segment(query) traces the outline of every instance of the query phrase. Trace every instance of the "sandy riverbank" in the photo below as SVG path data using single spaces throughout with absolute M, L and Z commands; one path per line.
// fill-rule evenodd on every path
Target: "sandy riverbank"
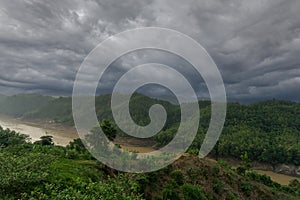
M 40 137 L 45 135 L 49 135 L 53 136 L 53 140 L 56 145 L 66 146 L 69 142 L 76 138 L 78 138 L 77 132 L 76 132 L 75 128 L 57 124 L 50 123 L 45 121 L 38 121 L 38 122 L 15 119 L 10 117 L 4 116 L 0 116 L 0 125 L 4 128 L 8 128 L 16 131 L 30 136 L 32 142 L 39 140 Z

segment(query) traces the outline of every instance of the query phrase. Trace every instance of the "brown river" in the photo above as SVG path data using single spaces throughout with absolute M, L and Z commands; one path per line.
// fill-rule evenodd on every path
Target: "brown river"
M 40 136 L 49 135 L 53 136 L 53 140 L 56 145 L 66 146 L 69 142 L 78 137 L 75 129 L 71 127 L 54 124 L 47 122 L 26 122 L 22 120 L 14 119 L 4 116 L 0 116 L 0 125 L 4 128 L 8 128 L 16 131 L 30 136 L 32 142 L 39 140 Z M 286 185 L 291 181 L 289 180 L 295 179 L 295 177 L 285 175 L 276 173 L 272 171 L 268 171 L 256 170 L 260 174 L 265 174 L 271 177 L 272 180 L 281 184 Z M 154 151 L 154 149 L 150 147 L 143 147 L 131 145 L 121 144 L 122 148 L 130 151 L 134 151 L 138 152 L 143 153 Z M 300 179 L 298 177 L 297 179 L 300 181 Z

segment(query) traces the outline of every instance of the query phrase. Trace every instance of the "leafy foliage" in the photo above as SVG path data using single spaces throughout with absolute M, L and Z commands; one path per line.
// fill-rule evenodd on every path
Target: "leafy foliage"
M 269 196 L 271 198 L 296 199 L 300 196 L 299 181 L 292 181 L 289 186 L 282 186 L 271 181 L 269 177 L 249 172 L 244 176 L 239 176 L 223 161 L 218 164 L 209 163 L 192 156 L 187 157 L 159 171 L 145 174 L 129 174 L 117 172 L 104 166 L 93 159 L 84 148 L 84 144 L 77 139 L 71 142 L 67 147 L 63 147 L 52 145 L 45 145 L 29 143 L 24 135 L 8 130 L 4 130 L 0 127 L 0 134 L 1 138 L 8 137 L 8 141 L 17 141 L 16 144 L 7 141 L 0 149 L 0 199 L 7 199 L 81 199 L 107 199 L 111 200 L 120 199 L 177 199 L 243 199 L 252 197 L 262 199 L 258 197 Z M 76 157 L 70 157 L 70 152 L 76 152 Z M 261 187 L 260 183 L 270 188 L 258 189 Z M 276 191 L 276 193 L 271 192 L 271 188 Z
M 54 145 L 52 137 L 53 139 L 53 136 L 49 135 L 45 135 L 47 136 L 42 136 L 41 135 L 40 140 L 37 141 L 33 144 L 39 144 L 44 146 L 49 145 Z
M 125 174 L 115 175 L 111 178 L 104 174 L 102 165 L 100 165 L 90 156 L 90 160 L 78 160 L 68 158 L 69 152 L 75 150 L 78 156 L 78 159 L 84 157 L 80 155 L 87 155 L 87 152 L 83 150 L 83 145 L 77 140 L 73 141 L 68 147 L 63 147 L 52 145 L 42 145 L 43 142 L 31 144 L 26 141 L 27 136 L 8 130 L 4 130 L 0 127 L 0 138 L 9 138 L 4 140 L 2 148 L 0 150 L 0 198 L 3 199 L 113 199 L 142 199 L 142 195 L 139 193 L 140 187 L 134 176 L 129 174 Z M 48 142 L 49 137 L 41 139 Z M 17 141 L 15 144 L 9 141 Z
M 203 200 L 208 199 L 205 196 L 204 192 L 198 187 L 194 185 L 190 184 L 184 184 L 182 187 L 183 194 L 184 200 Z
M 243 105 L 236 103 L 228 103 L 228 110 L 224 129 L 219 141 L 215 147 L 211 155 L 216 157 L 229 156 L 239 158 L 247 152 L 250 160 L 255 161 L 267 162 L 273 165 L 280 163 L 290 163 L 300 165 L 300 104 L 288 101 L 272 100 L 248 105 Z M 10 97 L 2 97 L 0 108 L 1 113 L 33 118 L 54 120 L 54 121 L 71 125 L 73 124 L 72 114 L 71 97 L 65 97 L 53 98 L 39 95 L 19 95 Z M 133 94 L 130 103 L 130 113 L 134 121 L 141 126 L 146 125 L 151 122 L 148 113 L 150 107 L 155 104 L 160 104 L 164 106 L 168 115 L 167 121 L 163 130 L 154 137 L 158 144 L 163 146 L 173 139 L 177 131 L 180 120 L 180 107 L 165 101 L 150 98 L 140 94 Z M 200 101 L 199 106 L 201 110 L 201 118 L 198 133 L 188 152 L 196 153 L 200 148 L 204 137 L 209 125 L 211 114 L 211 107 L 209 101 Z M 110 108 L 110 95 L 96 96 L 96 112 L 100 121 L 106 119 L 114 122 Z M 118 133 L 124 135 L 121 131 L 117 129 Z
M 295 181 L 291 182 L 289 186 L 282 186 L 274 182 L 267 176 L 258 174 L 249 170 L 250 161 L 262 161 L 275 165 L 279 163 L 287 163 L 300 164 L 300 103 L 273 100 L 249 105 L 243 105 L 236 103 L 229 103 L 227 117 L 224 129 L 219 141 L 210 156 L 218 157 L 233 157 L 242 159 L 244 164 L 234 171 L 227 163 L 220 161 L 217 166 L 195 164 L 196 160 L 190 161 L 185 157 L 188 166 L 185 170 L 183 166 L 172 169 L 168 167 L 158 172 L 137 176 L 115 172 L 96 162 L 95 160 L 85 148 L 81 140 L 74 140 L 66 147 L 60 147 L 53 145 L 52 138 L 44 137 L 39 141 L 33 144 L 28 141 L 28 136 L 6 129 L 0 128 L 0 198 L 5 199 L 130 199 L 153 198 L 152 192 L 159 199 L 195 199 L 200 195 L 202 199 L 215 199 L 219 197 L 230 199 L 240 199 L 254 198 L 261 199 L 265 196 L 275 198 L 298 199 L 300 194 L 299 182 Z M 67 97 L 53 98 L 36 95 L 22 96 L 1 97 L 0 113 L 16 116 L 47 119 L 62 123 L 73 124 L 71 112 L 71 99 Z M 150 106 L 157 103 L 161 104 L 167 109 L 168 119 L 164 129 L 153 138 L 161 146 L 166 145 L 176 134 L 180 118 L 180 106 L 136 94 L 132 98 L 130 105 L 132 118 L 140 125 L 145 125 L 149 123 L 148 111 Z M 123 134 L 113 124 L 110 108 L 110 95 L 96 96 L 96 111 L 99 119 L 109 119 L 100 124 L 108 138 L 112 140 L 119 134 Z M 200 148 L 209 124 L 211 112 L 210 102 L 200 102 L 201 114 L 200 126 L 196 137 L 188 152 L 196 154 Z M 258 189 L 263 185 L 267 187 L 263 189 Z
M 29 136 L 12 131 L 8 129 L 6 129 L 4 130 L 0 125 L 0 133 L 1 131 L 0 138 L 0 147 L 6 147 L 10 145 L 19 145 L 24 144 L 29 140 Z

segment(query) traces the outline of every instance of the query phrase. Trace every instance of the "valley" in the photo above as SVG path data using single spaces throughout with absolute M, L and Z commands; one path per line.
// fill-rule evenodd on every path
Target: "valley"
M 3 128 L 7 128 L 30 136 L 32 142 L 38 141 L 41 136 L 49 135 L 53 136 L 54 145 L 65 146 L 67 145 L 76 138 L 78 138 L 75 128 L 68 126 L 55 123 L 50 123 L 42 120 L 38 121 L 32 121 L 17 119 L 2 115 L 0 118 L 0 124 Z M 156 150 L 154 149 L 155 142 L 150 140 L 137 139 L 125 137 L 117 137 L 114 141 L 115 144 L 120 144 L 121 148 L 131 152 L 146 153 Z M 288 185 L 291 180 L 296 179 L 300 180 L 300 178 L 295 177 L 283 174 L 276 173 L 270 170 L 266 170 L 254 169 L 259 174 L 265 174 L 271 177 L 272 180 L 283 185 Z M 238 161 L 231 159 L 226 159 L 227 163 L 228 162 L 234 167 L 238 166 Z M 210 158 L 205 158 L 213 162 L 217 162 Z M 259 163 L 256 163 L 256 168 L 260 168 Z

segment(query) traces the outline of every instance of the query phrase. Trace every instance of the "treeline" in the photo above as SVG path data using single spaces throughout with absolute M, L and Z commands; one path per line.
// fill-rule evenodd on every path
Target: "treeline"
M 216 145 L 213 153 L 222 156 L 232 156 L 238 158 L 245 153 L 248 153 L 250 159 L 269 163 L 275 165 L 281 163 L 300 165 L 300 104 L 286 101 L 271 100 L 250 105 L 228 104 L 228 109 L 226 121 L 224 129 L 217 146 Z
M 248 153 L 250 159 L 270 163 L 274 165 L 278 163 L 290 163 L 300 165 L 300 103 L 276 100 L 267 101 L 246 105 L 235 103 L 228 103 L 226 120 L 223 132 L 219 141 L 211 155 L 214 156 L 232 156 L 238 158 L 245 153 Z M 54 120 L 55 122 L 73 125 L 71 97 L 62 97 L 58 98 L 46 97 L 38 95 L 19 95 L 0 99 L 0 113 L 27 118 Z M 167 121 L 163 130 L 153 138 L 161 146 L 166 144 L 175 136 L 180 120 L 180 107 L 165 101 L 150 98 L 140 94 L 134 94 L 131 99 L 130 104 L 130 113 L 134 121 L 140 125 L 147 125 L 150 121 L 148 113 L 151 106 L 155 104 L 160 104 L 164 106 L 167 111 L 168 117 Z M 200 147 L 208 127 L 210 120 L 210 114 L 211 110 L 209 101 L 200 101 L 200 125 L 197 136 L 189 151 L 196 152 Z M 99 120 L 107 119 L 113 121 L 112 114 L 110 108 L 110 95 L 96 96 L 96 110 Z M 126 135 L 119 130 L 117 134 Z
M 210 155 L 216 157 L 231 157 L 240 158 L 241 155 L 247 153 L 252 161 L 266 162 L 275 165 L 281 163 L 300 165 L 300 104 L 292 102 L 286 101 L 271 100 L 250 105 L 243 105 L 236 103 L 228 103 L 228 107 L 226 120 L 222 134 L 216 146 Z M 197 136 L 189 150 L 189 152 L 197 153 L 201 146 L 210 121 L 210 106 L 201 109 L 200 121 L 200 125 Z M 162 132 L 155 136 L 156 141 L 163 145 L 167 144 L 174 136 L 177 130 L 176 125 Z

